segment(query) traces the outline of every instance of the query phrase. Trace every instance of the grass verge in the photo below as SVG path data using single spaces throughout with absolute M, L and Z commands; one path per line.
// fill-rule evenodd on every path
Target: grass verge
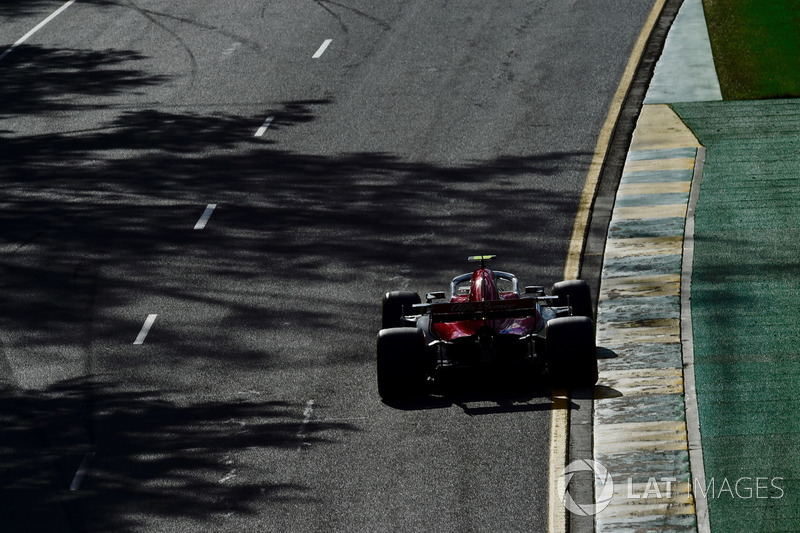
M 800 0 L 703 0 L 704 9 L 717 71 L 724 100 L 762 99 L 800 97 Z

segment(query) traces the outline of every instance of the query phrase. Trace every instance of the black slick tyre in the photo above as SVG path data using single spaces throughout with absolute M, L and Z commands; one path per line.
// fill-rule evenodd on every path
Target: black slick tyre
M 423 393 L 426 380 L 425 355 L 426 344 L 424 334 L 416 328 L 401 328 L 382 329 L 378 334 L 377 341 L 377 381 L 379 395 L 385 400 L 395 400 L 416 397 Z
M 392 291 L 386 293 L 383 298 L 382 305 L 382 329 L 403 327 L 402 317 L 406 315 L 414 314 L 413 305 L 421 303 L 420 297 L 418 293 L 410 291 Z
M 570 306 L 572 309 L 572 316 L 593 317 L 593 308 L 590 288 L 585 280 L 566 280 L 554 284 L 552 291 L 552 295 L 559 297 L 556 303 L 557 306 Z
M 546 328 L 546 343 L 547 361 L 551 382 L 554 387 L 574 388 L 591 387 L 595 385 L 598 379 L 598 371 L 595 342 L 594 327 L 592 320 L 587 317 L 573 317 L 554 318 L 548 322 Z

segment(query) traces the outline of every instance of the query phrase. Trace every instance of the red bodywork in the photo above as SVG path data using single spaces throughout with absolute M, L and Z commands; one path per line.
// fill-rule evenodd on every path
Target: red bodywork
M 433 331 L 441 340 L 450 341 L 464 337 L 469 337 L 475 335 L 483 328 L 489 328 L 492 332 L 500 334 L 527 335 L 542 327 L 543 321 L 540 311 L 536 309 L 535 316 L 512 318 L 465 320 L 446 322 L 436 322 L 432 324 Z M 470 281 L 469 293 L 464 295 L 455 295 L 451 298 L 450 303 L 519 300 L 519 294 L 512 291 L 504 292 L 499 289 L 493 271 L 482 267 L 474 272 Z

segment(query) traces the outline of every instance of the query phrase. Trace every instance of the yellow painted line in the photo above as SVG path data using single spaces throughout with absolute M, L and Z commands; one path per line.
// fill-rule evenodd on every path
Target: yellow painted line
M 613 506 L 621 500 L 616 498 L 617 495 L 622 495 L 627 499 L 629 492 L 635 496 L 642 496 L 639 498 L 631 499 L 631 503 L 640 503 L 645 505 L 660 502 L 652 486 L 648 487 L 649 482 L 641 483 L 619 483 L 615 481 L 614 492 L 610 505 Z M 659 479 L 658 489 L 665 501 L 676 503 L 693 504 L 693 497 L 690 491 L 691 487 L 691 483 L 684 481 L 677 481 L 671 482 L 669 487 L 670 497 L 667 499 L 667 485 Z M 643 496 L 647 493 L 647 497 Z M 628 489 L 629 485 L 631 490 Z
M 615 481 L 614 490 L 611 501 L 607 507 L 597 515 L 600 521 L 611 521 L 615 518 L 623 518 L 677 515 L 695 515 L 695 509 L 691 483 L 686 481 L 672 481 L 668 487 L 665 481 L 657 478 L 655 486 L 649 482 L 645 483 L 631 483 Z M 629 527 L 631 523 L 624 524 Z
M 623 196 L 649 194 L 678 193 L 690 193 L 691 181 L 679 181 L 677 182 L 639 183 L 621 183 L 617 191 L 617 197 Z
M 671 438 L 635 441 L 622 441 L 605 444 L 599 443 L 595 445 L 595 454 L 599 457 L 603 455 L 640 454 L 659 453 L 667 451 L 688 451 L 688 443 L 685 435 L 683 439 Z
M 574 279 L 578 277 L 580 269 L 580 259 L 583 248 L 592 206 L 595 197 L 601 169 L 609 146 L 612 133 L 619 116 L 624 99 L 628 92 L 634 75 L 649 37 L 667 0 L 656 0 L 634 46 L 619 85 L 612 99 L 609 111 L 598 138 L 581 197 L 572 233 L 564 273 L 564 279 Z
M 644 328 L 659 328 L 680 329 L 680 319 L 676 318 L 654 318 L 652 319 L 646 319 L 627 321 L 607 322 L 609 329 L 626 330 Z
M 616 207 L 613 212 L 612 220 L 641 220 L 659 218 L 672 218 L 674 217 L 685 218 L 687 210 L 687 203 L 682 204 L 649 206 L 645 208 L 639 206 L 635 207 Z
M 604 278 L 600 293 L 600 299 L 610 300 L 627 296 L 657 296 L 678 295 L 680 290 L 680 274 L 661 274 L 659 275 L 616 278 Z
M 598 328 L 597 333 L 598 343 L 602 341 L 605 344 L 621 345 L 644 344 L 667 344 L 680 342 L 680 331 L 670 327 L 642 327 L 638 328 L 615 329 L 602 328 Z
M 678 369 L 632 369 L 634 370 L 618 371 L 604 377 L 604 386 L 613 389 L 624 396 L 641 396 L 657 394 L 683 394 L 683 379 L 682 372 Z
M 607 520 L 619 517 L 627 519 L 625 525 L 629 527 L 636 517 L 647 517 L 675 515 L 695 515 L 694 499 L 689 496 L 684 496 L 681 498 L 672 499 L 665 498 L 658 503 L 652 503 L 654 500 L 647 500 L 647 503 L 632 503 L 638 500 L 631 500 L 625 504 L 619 505 L 610 504 L 606 509 L 597 515 L 597 520 Z
M 671 440 L 655 440 L 647 442 L 639 442 L 633 441 L 619 442 L 608 446 L 608 450 L 603 450 L 598 446 L 594 447 L 597 453 L 612 455 L 610 454 L 647 453 L 659 453 L 667 451 L 688 451 L 688 444 L 686 440 L 683 441 L 670 439 Z
M 684 421 L 652 421 L 654 422 L 620 423 L 604 424 L 601 431 L 595 436 L 595 444 L 606 444 L 633 441 L 646 441 L 680 439 L 686 441 L 686 429 Z
M 682 236 L 667 236 L 665 237 L 642 237 L 619 239 L 609 239 L 606 244 L 605 258 L 615 258 L 639 256 L 664 255 L 682 254 L 683 240 Z
M 669 158 L 667 159 L 651 159 L 645 160 L 627 161 L 623 170 L 623 175 L 635 172 L 645 172 L 663 170 L 694 170 L 695 158 Z
M 603 440 L 603 434 L 597 436 L 595 446 L 595 450 L 600 453 L 611 453 L 618 454 L 623 450 L 627 451 L 636 450 L 648 450 L 660 445 L 665 446 L 672 450 L 683 450 L 687 448 L 687 436 L 685 431 L 678 432 L 674 431 L 663 430 L 661 431 L 656 431 L 620 434 L 609 440 Z M 613 425 L 608 428 L 613 429 Z
M 682 379 L 682 370 L 679 368 L 667 368 L 653 367 L 651 368 L 637 368 L 622 370 L 617 370 L 611 378 L 617 380 L 614 382 L 620 382 L 625 381 L 629 382 L 649 380 L 661 380 Z
M 612 99 L 606 119 L 601 129 L 579 203 L 565 263 L 563 279 L 577 279 L 580 272 L 580 261 L 585 242 L 590 215 L 596 192 L 603 163 L 610 144 L 611 136 L 630 86 L 648 40 L 663 8 L 666 0 L 656 0 L 638 36 L 617 89 Z M 566 511 L 558 495 L 557 482 L 566 464 L 568 427 L 568 399 L 564 397 L 563 391 L 553 391 L 553 408 L 551 412 L 551 432 L 549 462 L 548 533 L 564 533 L 567 529 Z
M 548 520 L 548 533 L 562 533 L 566 531 L 566 510 L 558 495 L 557 482 L 566 466 L 567 452 L 569 399 L 565 390 L 553 390 L 552 397 L 549 466 Z
M 646 105 L 642 107 L 637 126 L 633 136 L 630 151 L 691 147 L 701 147 L 700 143 L 691 131 L 667 104 L 658 104 L 656 105 Z
M 688 440 L 685 430 L 681 433 L 668 431 L 651 431 L 653 432 L 625 435 L 628 437 L 606 441 L 600 440 L 601 436 L 596 434 L 594 448 L 596 456 L 607 455 L 619 455 L 623 453 L 661 451 L 684 451 L 688 449 Z

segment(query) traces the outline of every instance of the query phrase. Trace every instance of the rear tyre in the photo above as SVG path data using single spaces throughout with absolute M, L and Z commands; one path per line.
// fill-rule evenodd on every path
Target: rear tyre
M 385 400 L 393 400 L 416 397 L 423 393 L 426 380 L 425 355 L 426 344 L 424 334 L 416 328 L 404 328 L 383 329 L 378 333 L 377 342 L 377 378 L 379 395 Z
M 598 371 L 593 323 L 588 317 L 573 317 L 554 318 L 548 322 L 546 328 L 546 343 L 547 359 L 551 382 L 554 387 L 578 388 L 594 386 L 598 379 Z
M 572 316 L 579 316 L 593 318 L 593 308 L 590 288 L 585 280 L 566 280 L 554 284 L 552 294 L 558 297 L 556 304 L 558 306 L 570 306 L 572 309 Z
M 420 297 L 418 293 L 409 291 L 394 291 L 385 293 L 382 303 L 382 329 L 402 327 L 403 325 L 402 317 L 408 315 L 413 314 L 413 305 L 421 303 Z

